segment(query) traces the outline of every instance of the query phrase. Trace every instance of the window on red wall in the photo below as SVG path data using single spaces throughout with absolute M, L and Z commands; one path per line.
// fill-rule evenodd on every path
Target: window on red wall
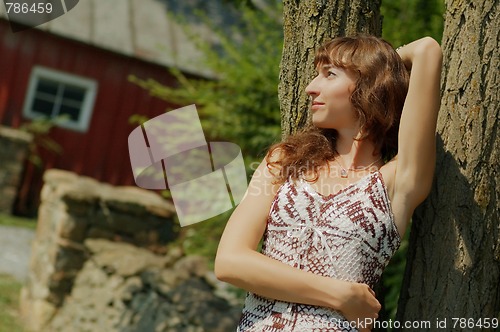
M 44 118 L 53 119 L 56 124 L 61 127 L 77 131 L 83 132 L 87 131 L 91 118 L 98 85 L 96 80 L 91 79 L 43 67 L 39 66 L 35 66 L 32 70 L 23 108 L 23 114 L 26 118 L 33 119 L 44 117 Z

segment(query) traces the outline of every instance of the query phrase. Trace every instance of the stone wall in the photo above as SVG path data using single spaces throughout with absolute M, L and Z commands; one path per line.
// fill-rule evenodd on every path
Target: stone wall
M 21 294 L 21 312 L 28 328 L 35 331 L 104 331 L 108 332 L 179 331 L 234 331 L 241 307 L 215 278 L 202 257 L 184 256 L 180 249 L 169 244 L 175 239 L 179 228 L 174 218 L 174 209 L 171 204 L 154 193 L 134 187 L 114 187 L 66 171 L 50 170 L 45 173 L 36 236 L 33 244 L 29 279 Z
M 0 213 L 10 214 L 12 212 L 13 206 L 21 180 L 24 163 L 27 157 L 29 150 L 29 145 L 32 140 L 32 135 L 22 131 L 3 126 L 0 126 Z

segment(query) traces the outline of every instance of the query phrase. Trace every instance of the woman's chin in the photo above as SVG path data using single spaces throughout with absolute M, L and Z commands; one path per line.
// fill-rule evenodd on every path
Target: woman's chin
M 312 125 L 318 128 L 333 129 L 338 129 L 346 126 L 342 123 L 336 119 L 332 119 L 331 117 L 327 118 L 320 116 L 320 114 L 315 114 L 313 113 L 311 117 L 311 121 Z
M 318 128 L 327 128 L 329 127 L 328 124 L 320 119 L 315 118 L 313 114 L 311 121 L 313 125 L 314 126 Z

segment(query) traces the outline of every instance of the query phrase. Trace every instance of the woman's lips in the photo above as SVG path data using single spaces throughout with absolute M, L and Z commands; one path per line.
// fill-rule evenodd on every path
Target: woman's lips
M 324 103 L 318 102 L 313 102 L 311 108 L 312 110 L 316 110 L 322 107 L 323 105 L 324 107 Z

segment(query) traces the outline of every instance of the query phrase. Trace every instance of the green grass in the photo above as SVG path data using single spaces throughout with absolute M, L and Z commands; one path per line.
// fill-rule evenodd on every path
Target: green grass
M 20 217 L 4 214 L 0 214 L 0 225 L 8 226 L 12 226 L 25 228 L 34 229 L 36 228 L 36 220 L 27 218 Z
M 0 332 L 23 332 L 24 330 L 20 322 L 19 313 L 19 296 L 22 284 L 14 279 L 13 277 L 6 275 L 0 275 Z

